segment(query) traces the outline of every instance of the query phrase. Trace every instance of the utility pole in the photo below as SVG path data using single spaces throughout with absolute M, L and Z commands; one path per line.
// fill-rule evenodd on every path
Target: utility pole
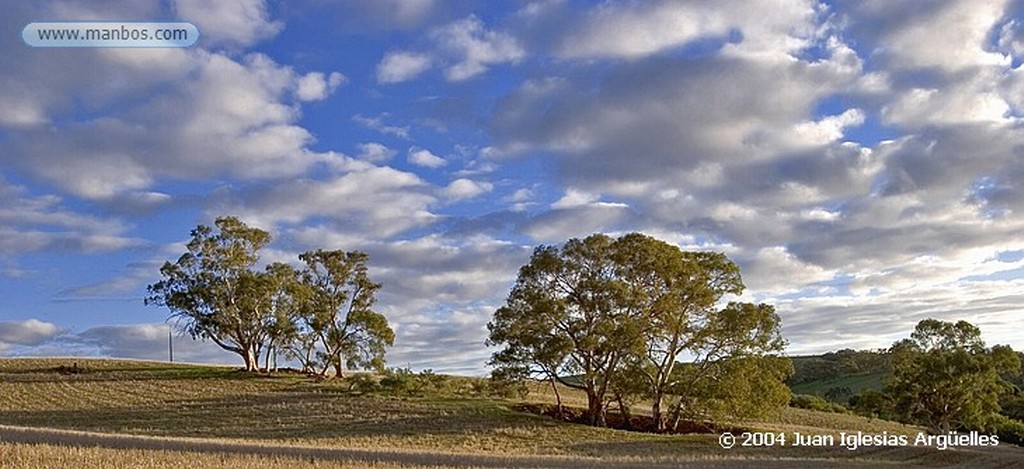
M 170 327 L 168 330 L 168 345 L 169 357 L 169 361 L 173 363 L 173 350 L 172 333 Z

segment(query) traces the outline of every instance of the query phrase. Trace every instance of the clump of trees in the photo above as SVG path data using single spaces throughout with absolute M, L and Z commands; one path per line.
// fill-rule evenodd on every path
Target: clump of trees
M 214 227 L 199 225 L 193 230 L 185 252 L 173 263 L 166 261 L 159 271 L 163 279 L 149 286 L 146 304 L 167 307 L 179 328 L 196 339 L 209 339 L 225 350 L 240 355 L 248 371 L 258 371 L 261 354 L 265 355 L 265 367 L 269 370 L 279 354 L 298 360 L 306 371 L 324 376 L 332 369 L 340 377 L 345 367 L 383 370 L 386 347 L 393 344 L 394 334 L 385 317 L 372 309 L 380 284 L 373 282 L 368 275 L 368 256 L 360 251 L 314 250 L 298 255 L 303 265 L 299 270 L 285 263 L 274 263 L 258 270 L 259 251 L 272 241 L 267 231 L 247 225 L 235 217 L 217 218 Z
M 1014 406 L 1020 400 L 1021 390 L 1016 381 L 1021 375 L 1021 357 L 1008 346 L 986 347 L 979 328 L 966 321 L 946 322 L 934 319 L 927 319 L 919 322 L 910 337 L 897 342 L 889 349 L 891 372 L 882 391 L 865 390 L 851 402 L 859 414 L 890 419 L 923 426 L 936 433 L 977 430 L 997 433 L 1001 440 L 1019 444 L 1024 443 L 1024 425 Z
M 979 328 L 965 321 L 953 323 L 927 318 L 919 323 L 910 337 L 894 344 L 891 350 L 893 374 L 887 388 L 897 416 L 906 421 L 924 425 L 937 432 L 967 429 L 992 430 L 993 417 L 1000 411 L 1000 398 L 1014 390 L 1004 376 L 1021 374 L 1021 361 L 1009 346 L 985 347 Z
M 786 345 L 780 334 L 780 320 L 771 305 L 734 302 L 721 305 L 726 295 L 739 295 L 744 288 L 738 267 L 723 254 L 711 252 L 685 252 L 674 246 L 636 232 L 615 239 L 602 234 L 570 240 L 561 246 L 539 246 L 527 264 L 523 266 L 504 306 L 497 310 L 489 325 L 489 345 L 502 347 L 491 358 L 494 378 L 513 381 L 537 378 L 549 381 L 561 406 L 556 383 L 584 391 L 588 400 L 587 419 L 591 425 L 605 426 L 608 404 L 616 402 L 623 413 L 628 413 L 628 403 L 648 399 L 657 429 L 677 426 L 682 418 L 753 417 L 781 408 L 789 401 L 789 390 L 783 381 L 792 371 L 790 360 L 777 356 Z

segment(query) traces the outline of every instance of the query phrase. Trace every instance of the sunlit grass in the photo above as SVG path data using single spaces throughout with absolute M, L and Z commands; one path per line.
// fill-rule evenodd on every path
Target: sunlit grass
M 345 380 L 316 381 L 297 374 L 256 375 L 233 368 L 107 360 L 43 359 L 0 359 L 0 423 L 10 425 L 257 444 L 518 457 L 536 455 L 667 464 L 705 460 L 730 461 L 788 461 L 823 462 L 841 460 L 848 464 L 930 460 L 936 457 L 958 460 L 962 453 L 933 456 L 934 450 L 897 448 L 850 451 L 843 448 L 737 448 L 728 452 L 718 446 L 716 435 L 655 435 L 571 424 L 514 410 L 519 402 L 554 403 L 553 393 L 547 383 L 534 383 L 526 399 L 498 399 L 471 393 L 473 378 L 450 378 L 446 391 L 399 397 L 380 393 L 363 393 L 352 390 Z M 776 417 L 757 422 L 739 422 L 746 428 L 805 433 L 866 432 L 914 433 L 916 429 L 891 422 L 798 409 L 785 409 Z M 189 454 L 175 457 L 186 462 L 174 467 L 219 467 L 214 456 Z M 579 390 L 558 389 L 567 405 L 581 406 L 586 402 Z M 257 457 L 231 467 L 276 467 Z M 56 372 L 58 366 L 70 367 L 75 360 L 83 371 L 74 375 Z M 102 457 L 129 457 L 116 452 L 96 451 L 97 468 L 103 466 Z M 41 457 L 84 450 L 43 448 Z M 6 444 L 2 450 L 34 454 L 32 448 Z M 642 404 L 633 411 L 644 412 Z

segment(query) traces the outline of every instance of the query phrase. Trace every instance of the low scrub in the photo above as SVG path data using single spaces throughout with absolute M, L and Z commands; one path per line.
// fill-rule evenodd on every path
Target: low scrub
M 824 399 L 820 397 L 811 395 L 795 394 L 790 401 L 790 406 L 793 407 L 818 411 L 822 412 L 841 413 L 848 413 L 849 411 L 846 407 L 840 404 Z

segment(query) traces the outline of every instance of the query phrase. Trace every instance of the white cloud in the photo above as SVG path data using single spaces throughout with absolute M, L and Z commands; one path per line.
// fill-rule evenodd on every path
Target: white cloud
M 516 62 L 524 57 L 526 53 L 511 35 L 486 29 L 482 21 L 475 16 L 469 16 L 433 31 L 432 36 L 441 48 L 449 52 L 457 62 L 445 70 L 447 79 L 451 81 L 462 81 L 485 72 L 489 66 L 503 63 Z
M 443 191 L 444 196 L 450 200 L 455 201 L 470 199 L 489 192 L 493 189 L 493 185 L 485 182 L 478 182 L 464 178 L 460 178 L 451 182 Z
M 408 52 L 392 52 L 385 55 L 381 62 L 377 65 L 376 72 L 377 82 L 386 84 L 398 83 L 414 79 L 431 67 L 431 59 L 428 55 Z
M 179 17 L 196 25 L 200 32 L 200 45 L 205 46 L 226 45 L 246 47 L 274 36 L 284 28 L 283 23 L 270 20 L 265 0 L 243 0 L 228 2 L 212 0 L 174 0 L 174 7 Z
M 551 205 L 551 209 L 558 209 L 576 207 L 590 204 L 599 200 L 600 196 L 595 194 L 591 194 L 574 188 L 569 188 L 563 196 L 563 197 Z
M 1006 11 L 1008 1 L 1002 0 L 953 1 L 937 3 L 930 8 L 918 8 L 914 5 L 875 0 L 855 3 L 856 12 L 851 14 L 854 21 L 863 20 L 866 28 L 876 28 L 875 23 L 879 24 L 880 36 L 873 52 L 887 59 L 887 65 L 896 69 L 933 67 L 952 72 L 971 67 L 990 65 L 1009 65 L 1008 58 L 999 53 L 989 50 L 989 36 Z
M 427 226 L 438 218 L 428 208 L 437 201 L 430 193 L 435 189 L 414 174 L 355 160 L 347 160 L 348 170 L 322 179 L 297 179 L 260 186 L 252 186 L 240 194 L 224 194 L 224 200 L 214 204 L 213 213 L 232 213 L 252 224 L 270 229 L 287 225 L 300 225 L 314 219 L 327 221 L 333 229 L 343 232 L 368 233 L 386 239 L 409 229 Z
M 107 69 L 107 73 L 125 73 L 137 79 L 129 87 L 103 88 L 104 79 L 87 72 L 74 89 L 110 89 L 105 95 L 89 98 L 102 107 L 118 102 L 116 110 L 96 119 L 73 120 L 59 129 L 38 127 L 16 131 L 0 142 L 1 159 L 46 180 L 75 195 L 103 201 L 148 188 L 159 178 L 195 179 L 226 174 L 248 180 L 300 174 L 321 158 L 305 149 L 314 140 L 309 131 L 295 124 L 300 115 L 298 105 L 288 99 L 292 91 L 302 88 L 302 76 L 260 54 L 247 54 L 238 61 L 221 54 L 213 54 L 198 50 L 185 55 L 171 55 L 179 66 L 159 75 L 135 69 L 140 65 L 117 54 L 103 54 L 97 63 L 85 66 L 89 69 Z M 137 93 L 149 93 L 147 100 L 136 99 Z M 69 103 L 76 92 L 70 90 L 64 99 Z M 331 85 L 329 76 L 324 83 L 324 93 Z M 306 84 L 306 97 L 315 97 Z M 48 68 L 54 63 L 36 64 Z
M 447 164 L 447 162 L 444 158 L 440 157 L 425 149 L 413 147 L 409 149 L 408 160 L 411 164 L 422 167 L 431 168 L 438 168 Z
M 421 26 L 433 17 L 444 3 L 436 0 L 335 0 L 328 3 L 338 17 L 337 21 L 348 29 L 359 31 L 372 30 L 409 30 Z
M 357 158 L 374 163 L 378 163 L 387 161 L 394 157 L 397 152 L 383 144 L 374 142 L 367 143 L 358 144 L 359 152 Z
M 124 236 L 129 226 L 117 219 L 77 213 L 67 208 L 60 197 L 52 195 L 31 195 L 26 188 L 12 185 L 0 178 L 0 232 L 0 256 L 12 256 L 30 252 L 53 250 L 69 252 L 94 252 L 118 250 L 143 244 L 142 240 Z
M 388 116 L 386 115 L 375 117 L 367 117 L 359 114 L 352 117 L 352 121 L 369 129 L 377 131 L 385 135 L 391 135 L 399 138 L 406 139 L 410 139 L 410 128 L 407 126 L 396 126 L 385 124 L 383 119 Z
M 337 72 L 333 72 L 327 75 L 321 72 L 310 72 L 297 80 L 296 97 L 301 101 L 317 101 L 322 100 L 329 96 L 333 91 L 345 82 L 345 77 L 341 74 Z
M 60 332 L 60 328 L 54 324 L 33 319 L 21 321 L 4 321 L 0 322 L 0 345 L 37 345 L 52 339 Z
M 583 20 L 574 25 L 572 20 L 556 23 L 567 32 L 556 42 L 555 53 L 563 58 L 625 58 L 636 59 L 708 39 L 719 41 L 732 54 L 751 57 L 761 55 L 791 54 L 805 47 L 809 38 L 816 33 L 813 22 L 817 14 L 814 1 L 796 0 L 759 4 L 743 1 L 719 1 L 712 3 L 661 1 L 607 3 L 589 11 Z

